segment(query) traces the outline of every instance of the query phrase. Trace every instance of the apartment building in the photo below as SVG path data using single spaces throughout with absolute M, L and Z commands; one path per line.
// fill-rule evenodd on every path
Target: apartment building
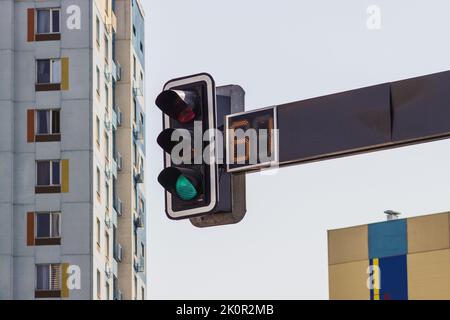
M 446 300 L 450 299 L 450 214 L 447 212 L 404 219 L 396 219 L 378 223 L 328 231 L 329 294 L 331 299 L 336 300 L 418 300 L 429 299 Z
M 139 0 L 1 0 L 0 5 L 0 63 L 2 67 L 0 74 L 0 173 L 0 299 L 146 299 L 146 259 L 144 170 L 145 166 L 145 103 L 143 85 L 145 76 L 144 45 L 144 13 Z

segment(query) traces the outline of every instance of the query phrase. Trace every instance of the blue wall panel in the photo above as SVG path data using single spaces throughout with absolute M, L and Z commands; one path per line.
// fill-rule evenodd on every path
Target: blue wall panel
M 380 300 L 408 300 L 408 290 L 407 267 L 407 258 L 405 254 L 401 256 L 397 256 L 379 259 L 379 265 L 381 276 Z
M 407 254 L 407 228 L 406 219 L 401 220 L 387 221 L 387 222 L 372 224 L 368 225 L 369 247 L 369 258 L 381 258 L 393 256 L 403 255 Z

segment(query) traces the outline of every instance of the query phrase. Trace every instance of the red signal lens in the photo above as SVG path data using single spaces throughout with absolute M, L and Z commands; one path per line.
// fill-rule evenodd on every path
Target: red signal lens
M 187 108 L 180 112 L 177 118 L 178 122 L 183 123 L 181 124 L 186 124 L 193 121 L 196 115 L 192 108 Z

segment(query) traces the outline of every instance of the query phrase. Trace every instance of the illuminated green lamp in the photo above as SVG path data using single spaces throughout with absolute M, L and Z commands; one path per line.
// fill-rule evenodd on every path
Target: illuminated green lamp
M 177 180 L 176 183 L 176 190 L 177 194 L 182 200 L 187 201 L 193 200 L 196 196 L 197 197 L 198 193 L 196 189 L 189 179 L 183 175 L 180 175 Z

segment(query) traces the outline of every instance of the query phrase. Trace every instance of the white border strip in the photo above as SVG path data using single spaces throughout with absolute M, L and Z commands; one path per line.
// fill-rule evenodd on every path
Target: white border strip
M 211 196 L 210 203 L 208 206 L 192 209 L 180 211 L 173 211 L 172 204 L 172 196 L 170 192 L 166 191 L 166 202 L 167 214 L 174 219 L 179 219 L 186 218 L 204 213 L 206 214 L 215 208 L 217 201 L 217 191 L 216 187 L 217 183 L 216 171 L 217 164 L 214 158 L 214 162 L 210 166 L 210 174 Z M 214 105 L 216 105 L 215 97 L 211 94 L 216 90 L 211 90 L 213 83 L 211 78 L 204 74 L 173 81 L 166 84 L 163 90 L 169 90 L 176 87 L 196 82 L 206 82 L 208 89 L 208 103 L 209 127 L 214 129 L 214 123 L 217 123 L 217 116 L 214 112 Z M 170 154 L 165 153 L 165 168 L 172 166 Z M 169 128 L 170 126 L 170 117 L 164 114 L 164 129 Z M 217 160 L 217 150 L 215 139 L 210 140 L 210 146 L 214 148 L 215 152 L 215 157 Z

